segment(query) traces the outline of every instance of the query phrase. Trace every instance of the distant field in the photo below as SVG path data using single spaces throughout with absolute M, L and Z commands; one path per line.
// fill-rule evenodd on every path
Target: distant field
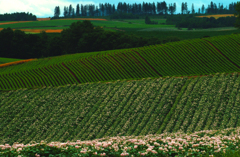
M 147 28 L 139 30 L 137 31 L 186 31 L 190 32 L 189 31 L 187 28 L 183 28 L 180 30 L 178 28 L 172 27 L 162 27 L 158 28 Z M 199 31 L 203 32 L 214 31 L 224 31 L 237 30 L 237 28 L 233 27 L 219 27 L 221 28 L 217 28 L 201 29 L 195 29 L 191 30 L 191 32 Z
M 0 21 L 0 23 L 13 22 L 17 22 L 15 21 Z
M 218 19 L 219 17 L 235 16 L 234 14 L 220 14 L 220 15 L 203 15 L 203 16 L 195 16 L 195 17 L 199 17 L 199 18 L 207 17 L 207 18 L 214 17 L 215 19 Z M 237 17 L 237 16 L 236 16 Z
M 0 25 L 11 24 L 20 23 L 24 23 L 31 22 L 33 21 L 0 21 Z
M 0 64 L 2 64 L 12 62 L 23 60 L 21 59 L 8 58 L 4 58 L 0 57 Z
M 143 47 L 135 48 L 114 50 L 94 52 L 66 55 L 41 59 L 36 60 L 17 65 L 0 68 L 0 76 L 2 79 L 0 82 L 0 89 L 5 90 L 24 88 L 31 88 L 45 86 L 59 86 L 69 84 L 92 82 L 117 80 L 120 79 L 136 79 L 149 77 L 184 76 L 205 75 L 220 72 L 225 72 L 230 73 L 240 71 L 240 46 L 240 34 L 236 35 L 220 36 L 215 37 L 199 39 L 186 40 L 159 45 L 152 45 Z
M 35 29 L 36 26 L 40 26 L 36 29 L 41 28 L 41 26 L 47 27 L 45 26 L 58 26 L 67 25 L 71 25 L 71 23 L 79 21 L 83 21 L 81 20 L 52 20 L 48 21 L 38 21 L 34 22 L 22 23 L 11 24 L 1 25 L 1 28 L 8 28 L 6 27 L 15 28 L 26 27 Z M 128 22 L 116 21 L 96 21 L 92 20 L 91 23 L 96 26 L 101 26 L 112 27 L 125 28 L 123 27 L 132 28 L 152 28 L 159 27 L 159 25 L 146 25 L 132 24 L 128 24 Z M 166 27 L 168 26 L 164 25 L 160 27 Z
M 108 16 L 104 17 L 99 17 L 108 21 L 101 21 L 91 20 L 94 26 L 101 26 L 104 30 L 108 30 L 116 32 L 117 31 L 124 31 L 125 34 L 132 35 L 130 34 L 136 35 L 140 37 L 147 38 L 152 38 L 154 37 L 160 40 L 164 40 L 170 37 L 176 37 L 180 39 L 180 40 L 200 38 L 204 36 L 215 36 L 228 35 L 234 33 L 240 33 L 240 30 L 234 27 L 230 27 L 218 28 L 207 29 L 187 30 L 187 28 L 182 28 L 182 30 L 178 30 L 174 25 L 170 25 L 160 24 L 166 22 L 166 19 L 163 18 L 163 16 L 150 16 L 152 21 L 158 21 L 159 25 L 146 25 L 144 19 L 132 19 L 120 21 L 115 19 L 111 21 Z M 21 29 L 28 33 L 31 32 L 39 35 L 40 30 L 39 31 L 35 30 L 35 31 L 24 30 L 25 29 L 41 29 L 45 30 L 48 29 L 47 33 L 52 32 L 51 30 L 58 30 L 57 33 L 52 33 L 48 35 L 53 36 L 58 36 L 62 29 L 70 28 L 71 23 L 80 21 L 76 19 L 73 20 L 69 19 L 64 20 L 52 20 L 38 21 L 23 23 L 0 25 L 0 30 L 8 27 L 12 28 Z M 89 17 L 84 19 L 90 19 L 94 17 Z M 130 21 L 133 24 L 129 24 Z M 214 15 L 209 15 L 212 16 Z
M 131 22 L 134 24 L 144 24 L 145 26 L 145 20 L 141 19 L 131 19 L 127 20 L 129 19 L 125 19 L 121 22 L 128 22 L 126 23 Z M 157 24 L 164 23 L 166 22 L 166 19 L 152 19 L 152 21 L 156 21 L 159 23 Z
M 38 21 L 46 21 L 52 19 L 50 18 L 37 18 Z

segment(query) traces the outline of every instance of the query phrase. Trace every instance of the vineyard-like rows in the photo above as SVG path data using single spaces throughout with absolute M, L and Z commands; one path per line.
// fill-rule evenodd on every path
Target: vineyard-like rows
M 227 72 L 229 73 L 239 71 L 240 67 L 240 34 L 234 35 L 221 36 L 203 39 L 199 39 L 187 40 L 159 45 L 154 45 L 145 47 L 98 52 L 79 54 L 61 56 L 36 60 L 19 65 L 0 68 L 0 89 L 10 89 L 29 88 L 45 86 L 56 86 L 70 84 L 91 82 L 108 81 L 122 79 L 133 79 L 150 77 L 169 76 L 183 76 L 211 74 L 218 72 Z
M 126 81 L 120 81 L 104 83 L 90 83 L 57 87 L 48 87 L 36 89 L 20 89 L 16 91 L 2 92 L 0 96 L 0 126 L 1 130 L 0 135 L 0 144 L 18 142 L 26 144 L 32 141 L 40 142 L 41 140 L 52 141 L 83 140 L 99 138 L 106 136 L 135 135 L 143 135 L 167 132 L 174 132 L 180 130 L 186 132 L 190 132 L 213 129 L 220 129 L 240 126 L 240 77 L 238 73 L 232 74 L 219 74 L 187 79 L 189 78 L 176 78 L 172 77 Z

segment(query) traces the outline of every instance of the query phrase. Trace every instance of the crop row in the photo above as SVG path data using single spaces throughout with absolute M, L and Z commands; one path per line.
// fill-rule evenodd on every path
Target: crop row
M 220 129 L 240 126 L 239 114 L 240 104 L 240 77 L 238 73 L 232 74 L 217 74 L 213 76 L 206 76 L 188 79 L 186 78 L 169 78 L 147 79 L 127 81 L 118 81 L 114 82 L 71 85 L 60 87 L 48 87 L 28 90 L 26 89 L 20 89 L 16 91 L 2 92 L 0 96 L 0 118 L 1 122 L 0 127 L 0 142 L 11 144 L 16 141 L 26 143 L 43 140 L 52 141 L 83 140 L 87 140 L 109 136 L 132 135 L 143 135 L 167 132 L 175 132 L 181 130 L 185 132 L 190 132 L 213 129 Z
M 46 86 L 59 86 L 69 84 L 92 82 L 107 81 L 122 79 L 130 79 L 165 76 L 183 76 L 198 75 L 211 74 L 219 72 L 226 72 L 230 73 L 238 71 L 240 70 L 239 53 L 240 35 L 231 35 L 216 38 L 187 40 L 161 45 L 155 45 L 139 48 L 107 51 L 82 54 L 76 54 L 35 60 L 18 65 L 14 65 L 0 68 L 0 90 L 8 89 L 31 88 Z

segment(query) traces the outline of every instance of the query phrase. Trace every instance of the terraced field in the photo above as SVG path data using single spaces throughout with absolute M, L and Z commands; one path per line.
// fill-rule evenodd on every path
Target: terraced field
M 103 83 L 89 83 L 59 87 L 47 87 L 33 90 L 21 89 L 16 91 L 4 92 L 0 94 L 0 118 L 1 122 L 0 143 L 5 143 L 12 144 L 17 141 L 26 144 L 32 141 L 40 142 L 42 140 L 63 142 L 69 140 L 89 140 L 109 136 L 111 137 L 116 136 L 143 135 L 167 132 L 175 132 L 180 130 L 191 133 L 196 131 L 221 129 L 240 126 L 239 114 L 240 110 L 240 77 L 238 73 L 232 74 L 219 74 L 193 78 L 166 78 L 146 79 L 127 81 L 119 81 Z
M 230 73 L 239 71 L 240 67 L 240 46 L 240 37 L 240 34 L 231 35 L 182 41 L 164 44 L 165 45 L 153 45 L 145 47 L 141 47 L 132 49 L 126 49 L 98 52 L 77 54 L 41 59 L 28 62 L 18 65 L 14 65 L 0 68 L 0 90 L 7 90 L 23 88 L 33 88 L 47 86 L 57 86 L 71 84 L 91 82 L 106 81 L 125 79 L 135 79 L 151 77 L 182 76 L 187 76 L 202 75 L 225 72 Z

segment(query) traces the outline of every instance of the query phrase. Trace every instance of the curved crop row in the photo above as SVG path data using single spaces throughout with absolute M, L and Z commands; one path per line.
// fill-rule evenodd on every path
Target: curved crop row
M 98 83 L 71 85 L 60 87 L 48 87 L 36 89 L 23 89 L 15 91 L 6 92 L 2 92 L 0 96 L 0 117 L 1 121 L 0 126 L 1 130 L 0 135 L 0 143 L 7 143 L 12 144 L 13 142 L 28 143 L 32 141 L 40 142 L 42 140 L 51 141 L 84 140 L 88 140 L 110 136 L 146 135 L 167 132 L 176 132 L 180 130 L 184 132 L 193 132 L 203 130 L 231 128 L 240 126 L 239 108 L 240 102 L 240 76 L 237 72 L 233 74 L 219 74 L 187 79 L 188 78 L 165 78 L 147 79 L 127 81 L 120 81 L 104 83 Z
M 116 50 L 87 53 L 68 55 L 47 58 L 35 60 L 21 64 L 0 68 L 0 90 L 8 89 L 31 88 L 43 86 L 59 86 L 69 84 L 92 82 L 107 81 L 122 79 L 132 79 L 165 76 L 188 76 L 210 74 L 221 72 L 233 73 L 240 70 L 240 57 L 239 53 L 240 35 L 227 35 L 229 36 L 215 37 L 204 39 L 199 39 L 187 40 L 159 45 L 155 45 L 129 49 Z

